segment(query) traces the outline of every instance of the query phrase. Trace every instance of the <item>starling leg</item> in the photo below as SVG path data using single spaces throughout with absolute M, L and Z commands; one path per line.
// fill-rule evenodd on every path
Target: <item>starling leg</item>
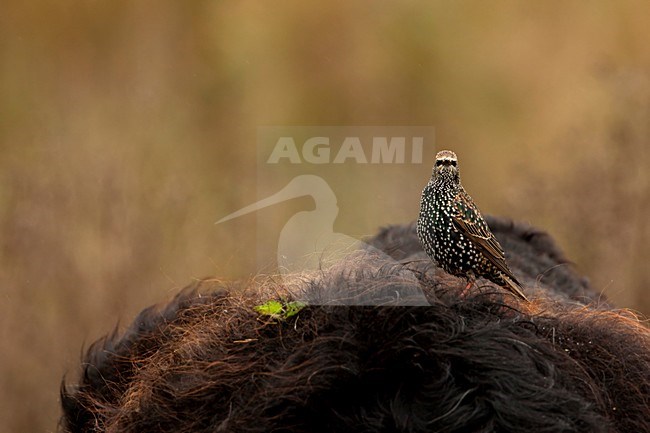
M 463 290 L 461 291 L 460 296 L 462 298 L 466 298 L 469 293 L 470 288 L 474 285 L 475 281 L 473 279 L 469 278 L 467 280 L 467 284 Z

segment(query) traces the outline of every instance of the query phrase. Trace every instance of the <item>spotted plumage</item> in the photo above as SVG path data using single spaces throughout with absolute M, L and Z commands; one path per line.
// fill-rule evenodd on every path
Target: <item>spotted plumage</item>
M 507 289 L 518 297 L 526 300 L 519 283 L 507 266 L 503 249 L 486 224 L 478 208 L 461 185 L 457 157 L 454 152 L 445 150 L 438 153 L 431 178 L 423 190 L 420 203 L 420 212 L 417 224 L 417 235 L 427 255 L 446 271 L 451 274 L 465 277 L 471 281 L 478 277 L 483 277 Z

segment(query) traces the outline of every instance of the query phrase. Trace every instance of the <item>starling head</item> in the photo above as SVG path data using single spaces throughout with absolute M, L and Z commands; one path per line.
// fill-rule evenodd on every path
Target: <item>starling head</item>
M 440 178 L 451 179 L 457 182 L 459 181 L 459 173 L 457 155 L 453 152 L 448 150 L 444 150 L 437 153 L 436 160 L 433 170 L 433 178 L 436 179 Z

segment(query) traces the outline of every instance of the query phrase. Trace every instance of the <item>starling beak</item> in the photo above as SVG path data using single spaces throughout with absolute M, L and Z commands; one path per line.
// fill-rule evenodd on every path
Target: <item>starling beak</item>
M 419 217 L 417 223 L 417 235 L 427 255 L 446 271 L 451 274 L 464 277 L 471 281 L 478 277 L 483 277 L 505 288 L 522 299 L 527 300 L 520 284 L 507 266 L 503 249 L 486 224 L 478 208 L 461 185 L 457 158 L 454 152 L 444 150 L 437 154 L 432 176 L 422 192 Z

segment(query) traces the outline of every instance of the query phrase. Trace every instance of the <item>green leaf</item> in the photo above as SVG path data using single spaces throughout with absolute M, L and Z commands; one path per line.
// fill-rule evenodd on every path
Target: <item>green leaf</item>
M 270 300 L 264 304 L 254 307 L 256 311 L 263 315 L 267 315 L 276 317 L 282 315 L 284 309 L 282 303 L 278 301 L 274 300 Z
M 286 304 L 284 318 L 287 319 L 299 313 L 300 310 L 305 307 L 305 304 L 299 301 L 293 301 Z
M 264 304 L 254 307 L 255 310 L 261 314 L 284 320 L 296 315 L 307 304 L 297 301 L 287 302 L 283 300 L 278 301 L 276 300 L 270 300 Z

